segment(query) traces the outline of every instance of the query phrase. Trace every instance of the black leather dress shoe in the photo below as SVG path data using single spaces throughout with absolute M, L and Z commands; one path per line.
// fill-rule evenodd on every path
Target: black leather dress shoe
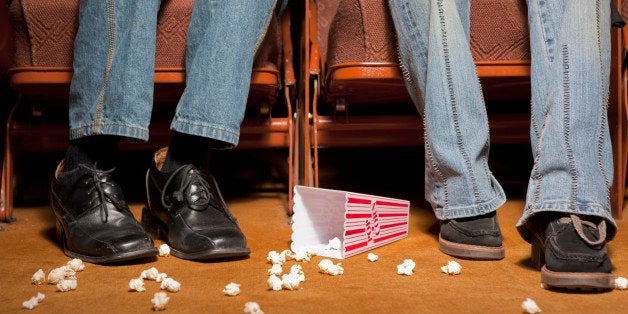
M 92 169 L 83 165 L 79 165 L 86 173 L 72 184 L 63 184 L 54 178 L 51 185 L 51 207 L 56 219 L 56 229 L 57 235 L 63 246 L 66 255 L 93 263 L 111 263 L 155 256 L 158 252 L 154 245 L 152 238 L 145 232 L 130 211 L 124 199 L 123 194 L 118 184 L 111 179 L 110 171 L 103 171 Z
M 159 170 L 155 158 L 147 174 L 147 205 L 142 214 L 142 226 L 156 238 L 160 236 L 165 239 L 171 248 L 171 254 L 183 259 L 198 260 L 246 256 L 250 253 L 250 249 L 246 247 L 246 239 L 226 205 L 213 178 L 192 165 L 185 165 L 170 173 L 163 173 Z

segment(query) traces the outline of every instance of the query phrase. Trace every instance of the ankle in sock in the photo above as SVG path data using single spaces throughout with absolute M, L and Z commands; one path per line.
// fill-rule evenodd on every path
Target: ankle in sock
M 108 136 L 92 136 L 71 140 L 64 159 L 64 163 L 62 171 L 59 175 L 58 179 L 63 183 L 73 182 L 88 171 L 78 166 L 82 164 L 98 170 L 108 170 L 114 167 L 118 151 L 117 145 L 120 137 L 106 135 Z
M 170 142 L 164 164 L 161 170 L 163 172 L 171 172 L 184 165 L 188 164 L 192 164 L 200 168 L 206 169 L 209 157 L 209 139 L 207 138 L 176 132 L 175 132 Z

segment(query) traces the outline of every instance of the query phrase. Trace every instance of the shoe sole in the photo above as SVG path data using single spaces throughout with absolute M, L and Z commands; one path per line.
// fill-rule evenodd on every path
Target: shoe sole
M 609 273 L 579 272 L 555 272 L 546 268 L 544 254 L 545 249 L 542 240 L 539 235 L 535 233 L 531 233 L 531 261 L 535 268 L 541 270 L 541 282 L 544 287 L 580 291 L 605 291 L 610 289 L 614 289 L 614 275 Z
M 503 245 L 497 247 L 493 247 L 474 245 L 457 243 L 445 240 L 439 234 L 439 250 L 444 253 L 458 258 L 480 260 L 502 260 L 505 256 L 505 249 Z
M 572 290 L 589 291 L 602 291 L 614 289 L 614 277 L 612 274 L 604 273 L 590 273 L 568 272 L 554 272 L 547 269 L 545 265 L 541 268 L 541 283 L 547 287 Z
M 80 259 L 83 261 L 96 264 L 103 264 L 123 262 L 154 257 L 160 252 L 154 247 L 149 247 L 140 250 L 123 252 L 117 254 L 105 256 L 91 256 L 78 253 L 73 251 L 68 248 L 63 225 L 57 219 L 56 224 L 56 233 L 57 239 L 61 242 L 65 254 L 70 257 Z
M 251 252 L 249 248 L 244 247 L 211 249 L 190 253 L 183 252 L 174 247 L 172 247 L 169 242 L 162 226 L 160 222 L 150 214 L 150 210 L 147 208 L 143 208 L 141 223 L 145 231 L 155 239 L 159 239 L 162 240 L 171 246 L 171 251 L 171 255 L 182 259 L 191 260 L 207 260 L 220 259 L 244 257 L 250 255 Z

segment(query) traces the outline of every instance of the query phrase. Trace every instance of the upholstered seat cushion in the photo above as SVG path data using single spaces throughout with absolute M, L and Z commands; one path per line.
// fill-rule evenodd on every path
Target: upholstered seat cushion
M 71 67 L 73 44 L 78 25 L 78 16 L 79 0 L 13 0 L 10 9 L 14 21 L 16 50 L 14 67 Z M 175 1 L 163 1 L 158 21 L 155 68 L 183 68 L 184 62 L 186 35 L 194 0 L 177 0 Z M 255 67 L 269 67 L 278 69 L 280 37 L 278 24 L 274 18 L 264 43 L 256 59 Z
M 350 62 L 398 62 L 394 26 L 391 19 L 386 0 L 321 0 L 316 3 L 319 12 L 318 27 L 318 37 L 322 58 L 326 58 L 328 65 Z M 473 0 L 471 7 L 471 49 L 476 61 L 529 60 L 529 52 L 527 18 L 527 10 L 524 0 Z

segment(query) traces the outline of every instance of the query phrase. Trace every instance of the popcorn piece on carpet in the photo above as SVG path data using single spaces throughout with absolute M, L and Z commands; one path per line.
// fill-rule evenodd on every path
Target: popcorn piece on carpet
M 31 280 L 33 285 L 40 285 L 45 283 L 46 281 L 46 276 L 43 270 L 41 269 L 38 270 L 38 271 L 34 273 Z
M 403 263 L 399 265 L 397 265 L 397 273 L 400 275 L 407 275 L 409 276 L 413 274 L 413 269 L 415 268 L 416 264 L 410 259 L 405 259 Z
M 282 271 L 283 273 L 282 265 L 280 264 L 273 264 L 273 266 L 269 269 L 268 270 L 268 274 L 271 275 L 281 275 Z
M 335 276 L 344 274 L 344 269 L 342 268 L 341 263 L 335 264 L 330 260 L 328 259 L 324 259 L 319 262 L 318 266 L 321 272 L 324 273 Z
M 288 273 L 290 274 L 283 274 L 281 279 L 282 283 L 282 287 L 287 290 L 295 290 L 299 288 L 301 281 L 298 274 L 292 273 Z
M 170 256 L 170 248 L 167 244 L 163 243 L 165 244 L 161 244 L 158 249 L 159 253 L 159 256 L 163 257 L 167 257 Z
M 240 284 L 237 284 L 232 282 L 228 284 L 227 284 L 223 290 L 222 291 L 225 295 L 230 296 L 237 296 L 241 292 L 240 288 Z
M 379 257 L 377 257 L 379 256 L 373 253 L 368 253 L 367 259 L 371 262 L 373 262 L 377 261 Z
M 170 298 L 169 298 L 165 292 L 157 292 L 151 300 L 152 305 L 153 303 L 153 307 L 154 311 L 165 310 Z
M 538 306 L 535 301 L 529 298 L 525 298 L 527 299 L 523 301 L 521 305 L 522 310 L 526 313 L 533 314 L 539 313 L 542 311 L 541 310 Z
M 129 286 L 130 290 L 140 292 L 146 291 L 145 285 L 144 284 L 144 280 L 141 278 L 130 279 Z
M 275 291 L 279 291 L 282 290 L 283 284 L 282 280 L 278 276 L 273 274 L 274 275 L 270 275 L 267 281 L 267 282 L 269 289 L 271 289 Z
M 63 279 L 58 282 L 56 286 L 58 291 L 65 292 L 73 290 L 76 290 L 77 286 L 77 280 L 75 279 Z
M 72 269 L 67 266 L 61 266 L 61 267 L 51 270 L 47 278 L 49 284 L 56 284 L 63 279 L 67 277 L 74 276 L 75 276 L 76 272 Z
M 249 314 L 264 314 L 264 313 L 261 309 L 258 303 L 254 302 L 246 302 L 244 308 L 244 313 Z
M 141 273 L 140 278 L 150 280 L 155 280 L 158 274 L 159 274 L 158 270 L 154 267 L 149 268 L 151 269 L 143 270 Z
M 290 270 L 290 274 L 292 274 L 296 275 L 300 282 L 306 281 L 305 280 L 305 275 L 303 271 L 302 266 L 297 264 L 298 265 L 292 265 Z
M 447 265 L 443 266 L 441 266 L 441 271 L 446 274 L 451 275 L 457 275 L 461 273 L 461 266 L 458 262 L 454 261 L 448 261 Z
M 74 271 L 76 272 L 83 271 L 85 268 L 85 266 L 82 260 L 80 259 L 75 258 L 67 262 L 67 267 L 68 267 Z
M 25 301 L 22 303 L 22 307 L 25 309 L 34 309 L 38 304 L 44 300 L 45 296 L 44 294 L 40 293 L 38 293 L 38 295 L 29 299 L 30 300 Z
M 170 292 L 176 292 L 180 291 L 181 285 L 180 283 L 172 278 L 165 278 L 161 283 L 161 289 L 166 290 Z
M 282 259 L 282 257 L 278 252 L 274 251 L 269 251 L 266 259 L 269 263 L 274 264 L 272 265 L 278 264 L 282 265 L 285 261 L 285 255 Z
M 615 288 L 620 290 L 624 290 L 628 288 L 628 279 L 627 279 L 623 277 L 617 277 L 615 280 Z

